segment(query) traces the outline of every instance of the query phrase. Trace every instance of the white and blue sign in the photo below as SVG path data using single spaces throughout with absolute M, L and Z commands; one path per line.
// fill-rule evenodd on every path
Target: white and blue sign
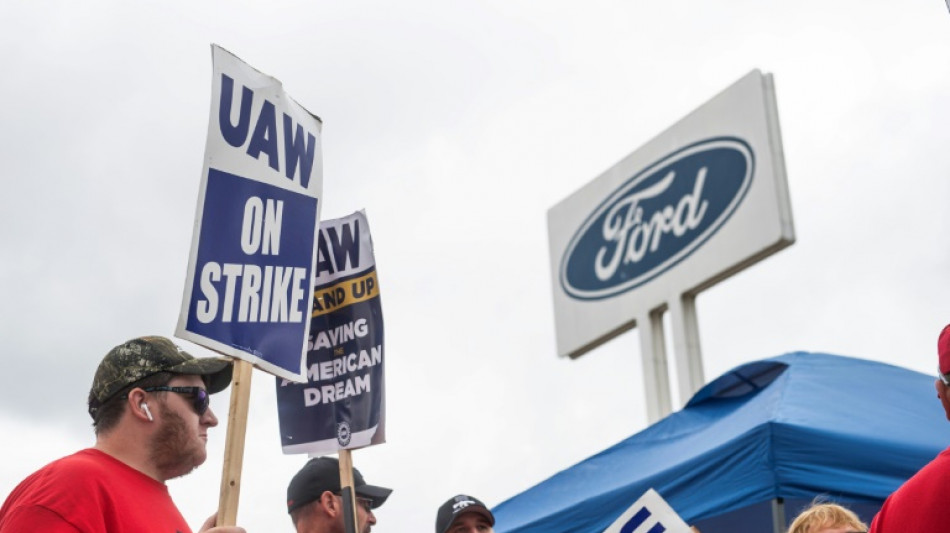
M 187 280 L 176 335 L 220 352 L 247 361 L 281 378 L 302 382 L 307 378 L 303 363 L 307 349 L 322 185 L 320 139 L 321 121 L 290 98 L 277 80 L 258 72 L 222 48 L 213 45 L 214 78 L 208 136 Z
M 698 339 L 686 333 L 692 323 L 688 309 L 698 293 L 795 242 L 773 77 L 754 70 L 597 176 L 548 211 L 548 225 L 551 277 L 559 355 L 577 357 L 633 327 L 640 328 L 642 342 L 650 328 L 647 319 L 667 310 L 684 319 L 672 319 L 675 345 L 698 346 Z M 680 392 L 692 393 L 694 384 L 689 379 Z M 685 368 L 677 371 L 678 377 L 691 375 Z M 658 358 L 651 353 L 643 358 L 648 361 Z
M 347 217 L 322 222 L 319 230 L 315 288 L 311 313 L 311 324 L 306 362 L 307 383 L 295 383 L 278 378 L 276 388 L 281 443 L 284 453 L 304 453 L 320 455 L 378 444 L 385 442 L 384 332 L 379 286 L 371 237 L 365 213 L 360 211 Z
M 654 489 L 650 489 L 627 509 L 604 533 L 691 533 L 691 529 Z
M 673 152 L 633 176 L 599 206 L 582 225 L 569 244 L 561 264 L 560 283 L 567 294 L 576 299 L 599 299 L 616 295 L 644 284 L 681 262 L 716 233 L 740 204 L 749 188 L 754 172 L 754 155 L 748 143 L 738 138 L 712 138 L 695 143 Z

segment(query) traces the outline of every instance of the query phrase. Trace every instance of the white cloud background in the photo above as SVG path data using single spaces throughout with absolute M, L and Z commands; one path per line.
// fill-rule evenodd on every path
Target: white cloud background
M 631 332 L 575 361 L 556 358 L 545 218 L 547 209 L 753 68 L 774 73 L 797 237 L 796 245 L 699 295 L 697 306 L 707 380 L 745 362 L 800 349 L 853 355 L 933 373 L 936 333 L 950 319 L 949 184 L 950 13 L 940 0 L 863 0 L 778 2 L 773 0 L 528 2 L 523 0 L 294 2 L 73 2 L 0 2 L 0 165 L 4 185 L 0 200 L 0 321 L 5 369 L 0 375 L 0 497 L 44 463 L 94 442 L 84 405 L 95 366 L 109 348 L 133 336 L 173 333 L 181 298 L 208 121 L 211 80 L 210 42 L 220 44 L 257 68 L 282 80 L 290 95 L 324 120 L 324 218 L 335 218 L 365 207 L 374 237 L 387 333 L 387 444 L 354 452 L 354 461 L 369 481 L 396 489 L 378 515 L 380 531 L 431 531 L 437 506 L 456 492 L 469 492 L 493 505 L 647 426 L 637 333 Z M 272 376 L 255 371 L 238 522 L 254 532 L 292 531 L 284 506 L 285 484 L 306 458 L 280 454 Z M 169 485 L 194 528 L 216 509 L 225 424 L 211 434 L 209 462 L 193 474 Z M 212 402 L 220 418 L 227 414 L 228 394 Z

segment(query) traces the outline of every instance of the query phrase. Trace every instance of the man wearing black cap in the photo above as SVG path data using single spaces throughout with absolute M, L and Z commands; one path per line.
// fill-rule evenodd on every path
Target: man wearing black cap
M 343 502 L 339 463 L 337 459 L 328 457 L 320 457 L 309 460 L 289 483 L 287 491 L 288 512 L 298 533 L 341 533 L 345 531 Z M 376 520 L 373 511 L 385 502 L 392 490 L 367 484 L 358 470 L 353 468 L 354 490 L 357 503 L 357 515 L 358 533 L 369 533 Z
M 230 383 L 232 368 L 230 361 L 216 358 L 196 359 L 163 337 L 140 337 L 113 348 L 99 364 L 89 395 L 88 408 L 96 435 L 96 445 L 53 462 L 28 477 L 13 490 L 0 510 L 0 533 L 42 532 L 47 533 L 108 533 L 135 532 L 192 533 L 170 496 L 165 481 L 187 474 L 206 460 L 207 431 L 219 422 L 209 407 L 209 394 L 221 391 Z M 215 517 L 211 516 L 200 529 L 209 533 L 244 533 L 241 527 L 214 527 Z
M 436 521 L 436 533 L 492 533 L 495 520 L 489 509 L 479 500 L 469 495 L 459 494 L 448 500 L 438 509 Z

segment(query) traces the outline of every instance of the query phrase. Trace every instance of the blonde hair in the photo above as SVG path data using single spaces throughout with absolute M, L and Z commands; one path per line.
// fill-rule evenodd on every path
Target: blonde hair
M 824 528 L 851 527 L 858 531 L 866 531 L 868 527 L 854 512 L 838 504 L 816 501 L 798 515 L 789 528 L 788 533 L 814 533 Z

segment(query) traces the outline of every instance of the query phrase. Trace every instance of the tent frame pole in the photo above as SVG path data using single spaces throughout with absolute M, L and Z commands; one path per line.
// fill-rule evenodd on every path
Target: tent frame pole
M 783 498 L 779 497 L 771 501 L 773 525 L 773 533 L 785 533 L 786 529 L 786 519 L 785 515 L 784 502 Z

